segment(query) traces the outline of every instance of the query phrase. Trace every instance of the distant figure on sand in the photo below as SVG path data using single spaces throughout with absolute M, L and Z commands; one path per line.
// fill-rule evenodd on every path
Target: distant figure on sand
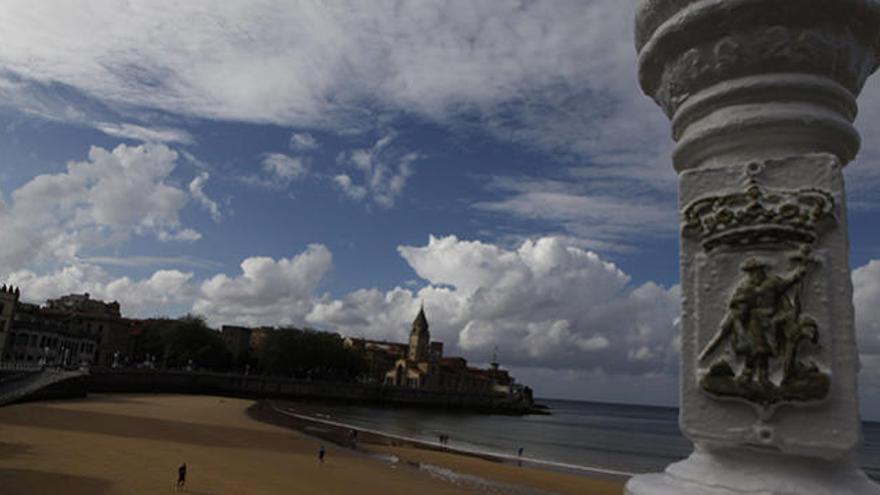
M 352 429 L 349 434 L 349 437 L 352 444 L 356 446 L 358 434 L 358 430 Z
M 323 445 L 322 444 L 319 448 L 318 454 L 319 460 L 320 463 L 323 464 L 325 455 L 325 449 Z
M 522 467 L 522 463 L 521 459 L 523 454 L 524 449 L 523 447 L 519 447 L 517 451 L 517 455 L 519 459 L 518 461 L 518 465 Z
M 183 488 L 185 484 L 186 472 L 187 468 L 185 463 L 182 463 L 178 469 L 178 476 L 176 484 L 176 490 L 179 490 Z

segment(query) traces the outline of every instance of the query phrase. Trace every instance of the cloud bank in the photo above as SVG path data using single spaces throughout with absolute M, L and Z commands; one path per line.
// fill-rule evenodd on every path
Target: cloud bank
M 0 6 L 0 27 L 10 40 L 0 50 L 0 95 L 22 109 L 63 118 L 88 119 L 89 113 L 77 99 L 57 96 L 59 85 L 127 114 L 138 107 L 190 117 L 282 125 L 300 129 L 327 129 L 344 133 L 378 128 L 403 114 L 462 130 L 480 129 L 504 140 L 589 158 L 615 176 L 667 169 L 668 132 L 664 117 L 636 88 L 635 57 L 631 36 L 634 5 L 613 0 L 473 3 L 465 0 L 403 3 L 386 0 L 368 3 L 279 2 L 269 1 L 209 3 L 162 1 L 117 3 L 96 1 L 86 8 L 76 5 L 42 5 L 12 0 Z M 185 133 L 147 130 L 132 123 L 101 125 L 116 135 L 143 135 L 162 140 L 187 142 Z M 300 151 L 315 147 L 306 131 L 292 135 L 291 148 Z
M 668 397 L 674 389 L 680 343 L 677 324 L 681 294 L 678 286 L 664 287 L 651 282 L 633 286 L 627 273 L 594 253 L 554 236 L 524 241 L 515 250 L 483 242 L 431 236 L 424 246 L 399 246 L 400 254 L 422 281 L 421 288 L 361 289 L 336 297 L 322 292 L 321 283 L 333 269 L 332 253 L 319 243 L 287 258 L 250 257 L 243 261 L 237 274 L 217 274 L 198 281 L 190 271 L 160 270 L 141 280 L 110 276 L 98 266 L 81 262 L 42 276 L 26 269 L 12 273 L 3 282 L 18 285 L 29 300 L 39 301 L 67 293 L 87 291 L 96 297 L 121 301 L 126 314 L 140 316 L 191 311 L 206 315 L 212 324 L 279 325 L 311 326 L 369 338 L 405 341 L 412 319 L 423 302 L 429 319 L 433 338 L 445 342 L 448 354 L 463 355 L 476 362 L 488 362 L 497 348 L 505 365 L 522 371 L 524 377 L 555 377 L 547 392 L 578 396 L 579 390 L 596 392 L 598 397 L 615 398 L 614 387 L 582 384 L 582 389 L 565 386 L 586 379 L 631 386 L 639 376 L 651 381 Z M 869 364 L 861 384 L 870 389 L 880 386 L 880 378 L 875 371 L 880 363 L 880 313 L 880 261 L 875 260 L 853 272 L 856 319 L 862 362 Z M 663 403 L 664 394 L 655 394 L 650 400 Z
M 85 247 L 118 245 L 134 235 L 154 237 L 162 241 L 195 241 L 202 236 L 181 223 L 179 215 L 190 199 L 190 194 L 171 179 L 178 157 L 176 152 L 161 144 L 146 144 L 139 146 L 120 145 L 112 150 L 92 146 L 85 161 L 68 163 L 63 173 L 38 175 L 14 191 L 8 204 L 0 204 L 0 229 L 4 234 L 4 242 L 0 243 L 0 274 L 36 262 L 68 262 L 75 259 Z M 193 180 L 190 186 L 193 196 L 204 204 L 207 197 L 201 191 L 205 178 Z
M 673 215 L 674 176 L 668 158 L 671 147 L 668 122 L 637 86 L 635 51 L 632 36 L 635 3 L 615 0 L 554 0 L 527 2 L 478 2 L 449 0 L 426 3 L 385 0 L 339 4 L 321 2 L 235 1 L 220 4 L 163 0 L 119 3 L 96 0 L 87 4 L 42 5 L 20 0 L 8 0 L 0 8 L 0 28 L 8 40 L 0 49 L 0 100 L 28 112 L 61 120 L 88 121 L 105 106 L 125 117 L 147 111 L 182 117 L 280 125 L 298 129 L 289 140 L 294 152 L 314 150 L 318 144 L 307 129 L 324 129 L 342 135 L 379 129 L 400 122 L 401 117 L 438 125 L 455 133 L 486 133 L 500 140 L 551 152 L 571 167 L 555 171 L 557 180 L 589 180 L 595 188 L 562 197 L 559 192 L 509 190 L 506 198 L 479 206 L 529 220 L 522 207 L 542 194 L 555 205 L 582 203 L 615 210 L 628 207 L 634 189 L 651 205 Z M 393 204 L 408 176 L 405 168 L 361 179 L 352 171 L 336 172 L 331 181 L 344 196 L 356 202 L 372 196 L 380 207 Z M 90 124 L 114 136 L 188 144 L 194 139 L 184 131 L 135 123 L 98 120 Z M 870 194 L 880 179 L 876 166 L 849 167 L 847 173 L 854 178 L 853 207 L 877 208 L 877 200 Z M 562 233 L 598 243 L 620 243 L 591 222 L 573 229 L 570 221 L 553 217 Z M 878 112 L 862 112 L 857 123 L 867 137 L 880 129 Z M 873 108 L 880 100 L 880 81 L 870 80 L 861 99 L 863 108 Z M 880 141 L 865 139 L 860 163 L 875 164 L 880 158 Z M 302 167 L 274 160 L 271 168 L 289 178 L 301 173 Z M 267 179 L 252 176 L 249 182 L 266 186 Z
M 120 300 L 126 313 L 141 315 L 173 302 L 207 316 L 212 324 L 282 324 L 314 326 L 353 335 L 403 341 L 419 305 L 424 302 L 434 338 L 445 342 L 449 353 L 467 355 L 472 359 L 488 361 L 497 346 L 509 365 L 564 369 L 603 370 L 616 373 L 668 372 L 674 364 L 677 351 L 675 329 L 679 295 L 677 287 L 666 288 L 650 283 L 632 287 L 629 276 L 592 252 L 566 244 L 562 239 L 551 237 L 529 240 L 512 250 L 490 244 L 451 237 L 431 237 L 425 246 L 400 246 L 400 254 L 425 283 L 419 291 L 398 287 L 385 291 L 364 288 L 336 298 L 320 292 L 320 283 L 332 269 L 332 255 L 324 245 L 314 244 L 290 258 L 251 257 L 244 260 L 237 275 L 217 274 L 198 282 L 192 273 L 161 269 L 142 281 L 111 277 L 98 266 L 81 263 L 41 276 L 27 270 L 13 273 L 7 281 L 20 286 L 28 299 L 41 300 L 70 292 L 88 291 L 97 297 Z

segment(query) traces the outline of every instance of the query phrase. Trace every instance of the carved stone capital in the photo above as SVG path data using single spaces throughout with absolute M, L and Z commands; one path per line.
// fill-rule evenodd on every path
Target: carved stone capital
M 831 152 L 847 164 L 858 151 L 859 137 L 852 125 L 857 109 L 855 99 L 869 75 L 880 65 L 880 5 L 874 0 L 643 0 L 636 18 L 636 45 L 639 52 L 639 76 L 642 89 L 656 101 L 673 122 L 673 138 L 679 143 L 672 160 L 679 171 L 711 162 L 726 162 L 819 152 Z M 750 156 L 742 154 L 747 142 Z

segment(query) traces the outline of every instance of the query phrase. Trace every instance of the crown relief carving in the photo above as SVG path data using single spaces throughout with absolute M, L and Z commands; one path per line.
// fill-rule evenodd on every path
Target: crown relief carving
M 683 210 L 684 234 L 698 238 L 707 252 L 721 245 L 742 246 L 769 243 L 794 242 L 800 244 L 812 245 L 825 225 L 834 221 L 835 200 L 831 193 L 820 188 L 782 189 L 767 188 L 759 183 L 756 176 L 763 168 L 760 164 L 754 163 L 748 166 L 747 178 L 742 189 L 731 193 L 700 198 L 687 205 Z
M 724 246 L 745 253 L 740 268 L 743 273 L 730 292 L 726 311 L 710 341 L 703 347 L 699 355 L 698 381 L 704 392 L 717 399 L 745 401 L 755 406 L 763 419 L 771 417 L 779 405 L 787 403 L 813 404 L 824 400 L 830 390 L 831 377 L 826 365 L 817 353 L 821 347 L 820 334 L 825 331 L 804 305 L 807 279 L 822 261 L 811 254 L 823 230 L 835 221 L 835 198 L 828 190 L 812 187 L 789 189 L 767 187 L 760 179 L 766 165 L 773 166 L 773 161 L 748 163 L 743 169 L 742 185 L 739 189 L 697 199 L 683 208 L 683 234 L 697 240 L 706 252 Z M 760 245 L 780 254 L 767 259 L 755 256 L 751 251 Z M 788 269 L 783 258 L 788 257 Z

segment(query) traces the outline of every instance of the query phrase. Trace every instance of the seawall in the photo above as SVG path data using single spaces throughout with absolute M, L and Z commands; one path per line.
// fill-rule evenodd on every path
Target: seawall
M 334 382 L 220 373 L 177 371 L 92 369 L 89 375 L 85 377 L 86 387 L 92 393 L 166 393 L 203 394 L 249 398 L 274 398 L 320 400 L 359 403 L 480 411 L 504 414 L 526 414 L 534 412 L 529 405 L 512 403 L 504 396 L 423 390 L 348 382 Z

